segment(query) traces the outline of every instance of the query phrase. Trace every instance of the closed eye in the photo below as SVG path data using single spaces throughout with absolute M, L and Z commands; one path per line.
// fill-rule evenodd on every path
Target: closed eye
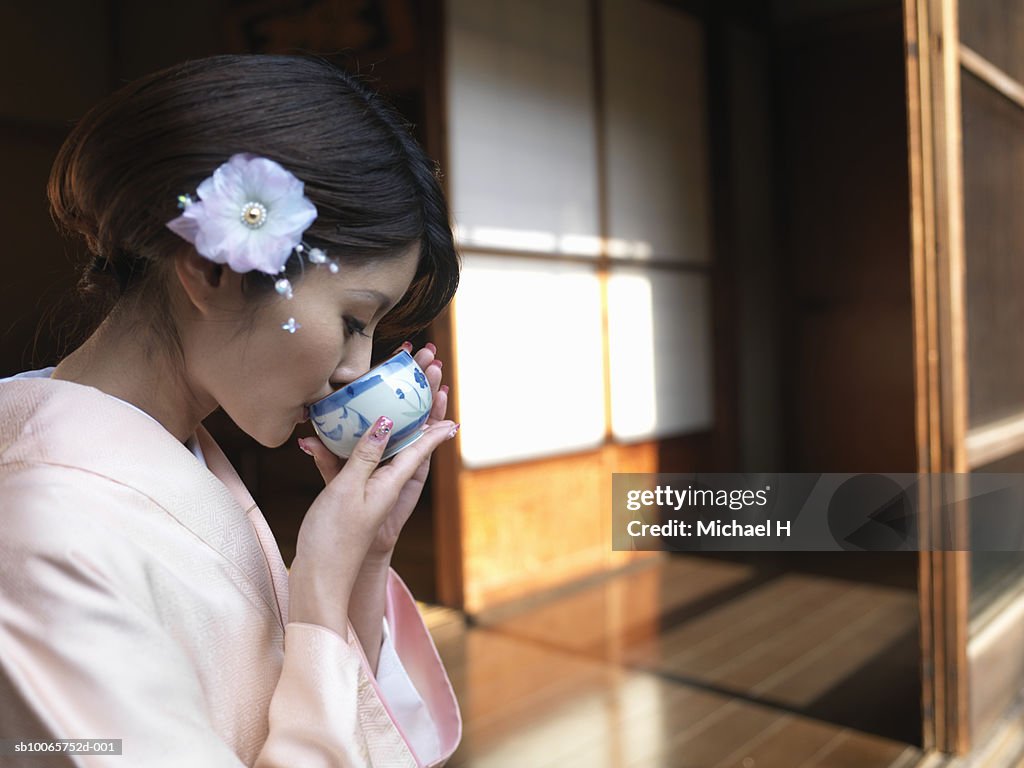
M 351 335 L 358 335 L 366 338 L 370 338 L 370 335 L 365 332 L 366 324 L 352 317 L 345 317 L 344 320 L 347 332 Z

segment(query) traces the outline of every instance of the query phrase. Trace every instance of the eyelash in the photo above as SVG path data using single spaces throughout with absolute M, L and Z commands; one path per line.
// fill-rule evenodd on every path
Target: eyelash
M 344 318 L 346 329 L 350 335 L 358 335 L 367 338 L 371 338 L 370 335 L 365 332 L 365 324 L 353 318 Z

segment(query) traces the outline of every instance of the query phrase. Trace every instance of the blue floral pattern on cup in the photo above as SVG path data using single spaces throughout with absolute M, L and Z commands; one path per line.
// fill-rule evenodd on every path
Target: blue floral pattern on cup
M 419 436 L 420 429 L 428 418 L 432 403 L 432 393 L 426 378 L 409 353 L 404 350 L 361 377 L 308 408 L 314 428 L 332 450 L 349 449 L 371 427 L 374 420 L 383 413 L 394 420 L 395 424 L 383 457 L 389 457 Z

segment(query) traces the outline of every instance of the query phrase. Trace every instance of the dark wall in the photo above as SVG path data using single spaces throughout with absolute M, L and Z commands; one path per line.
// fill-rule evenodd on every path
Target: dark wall
M 16 2 L 0 5 L 0 94 L 0 157 L 6 181 L 0 213 L 0 225 L 7 236 L 0 285 L 0 376 L 55 363 L 67 342 L 68 320 L 78 312 L 72 291 L 77 280 L 76 261 L 85 257 L 83 249 L 58 235 L 50 219 L 44 192 L 51 162 L 72 124 L 92 105 L 126 81 L 179 60 L 218 51 L 222 45 L 221 3 L 188 0 L 170 5 L 142 3 L 60 1 L 43 3 Z
M 797 24 L 780 30 L 776 52 L 779 263 L 784 278 L 782 332 L 783 376 L 787 421 L 787 468 L 792 471 L 877 472 L 911 472 L 916 470 L 913 332 L 906 100 L 901 8 L 897 2 L 885 8 Z

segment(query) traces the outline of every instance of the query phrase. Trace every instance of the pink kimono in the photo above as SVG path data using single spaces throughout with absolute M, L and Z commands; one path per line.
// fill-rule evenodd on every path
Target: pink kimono
M 445 671 L 407 588 L 393 572 L 389 581 L 386 626 L 419 708 L 386 699 L 352 630 L 346 638 L 320 626 L 287 622 L 287 575 L 275 542 L 258 508 L 209 434 L 201 426 L 196 435 L 206 464 L 146 414 L 91 387 L 45 378 L 0 382 L 0 739 L 122 739 L 123 756 L 28 756 L 23 765 L 240 767 L 410 766 L 441 765 L 455 749 L 462 733 L 458 706 Z M 408 731 L 431 727 L 435 754 L 420 754 Z

